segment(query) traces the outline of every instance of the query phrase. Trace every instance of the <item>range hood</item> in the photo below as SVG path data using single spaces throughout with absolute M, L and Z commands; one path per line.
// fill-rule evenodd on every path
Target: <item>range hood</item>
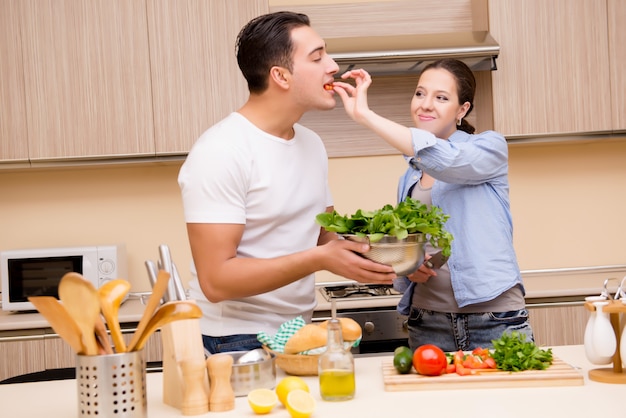
M 463 61 L 474 71 L 492 71 L 497 69 L 496 60 L 500 49 L 499 45 L 487 31 L 473 31 L 419 35 L 413 35 L 331 38 L 326 39 L 327 51 L 340 67 L 339 74 L 352 68 L 364 68 L 373 75 L 402 75 L 419 73 L 428 63 L 441 58 L 455 58 Z

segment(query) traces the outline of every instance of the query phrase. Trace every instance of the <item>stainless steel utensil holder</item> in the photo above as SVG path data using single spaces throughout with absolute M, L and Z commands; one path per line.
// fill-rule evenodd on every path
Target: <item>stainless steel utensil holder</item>
M 143 350 L 130 352 L 107 355 L 90 356 L 78 355 L 76 362 L 76 374 L 79 417 L 92 417 L 96 416 L 109 417 L 147 418 L 146 373 L 146 365 L 143 355 Z

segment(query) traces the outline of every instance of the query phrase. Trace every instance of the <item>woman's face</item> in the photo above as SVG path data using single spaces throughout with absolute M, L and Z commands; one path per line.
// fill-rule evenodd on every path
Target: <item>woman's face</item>
M 439 68 L 434 68 L 426 71 L 420 76 L 416 90 L 411 103 L 411 114 L 416 127 L 430 132 L 442 139 L 447 139 L 455 132 L 458 119 L 464 117 L 470 106 L 469 101 L 460 106 L 455 78 L 449 71 Z

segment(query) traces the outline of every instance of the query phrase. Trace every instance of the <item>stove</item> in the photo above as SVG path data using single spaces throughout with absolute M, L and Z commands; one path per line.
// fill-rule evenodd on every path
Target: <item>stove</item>
M 365 284 L 356 283 L 354 284 L 321 286 L 319 290 L 327 301 L 332 301 L 332 299 L 343 299 L 348 298 L 352 300 L 359 298 L 366 299 L 374 297 L 392 297 L 396 298 L 402 295 L 389 285 Z
M 399 314 L 395 308 L 402 295 L 390 285 L 351 283 L 327 283 L 318 287 L 320 293 L 324 301 L 334 303 L 338 317 L 348 317 L 356 321 L 362 327 L 362 340 L 358 347 L 353 348 L 353 354 L 365 354 L 387 352 L 391 352 L 400 345 L 408 345 L 407 318 Z M 321 321 L 329 318 L 333 312 L 329 310 L 318 310 L 314 315 L 313 321 Z

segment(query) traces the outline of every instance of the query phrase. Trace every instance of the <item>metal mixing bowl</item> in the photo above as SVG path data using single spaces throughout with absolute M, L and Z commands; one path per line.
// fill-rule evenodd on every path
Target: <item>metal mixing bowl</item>
M 424 257 L 424 246 L 425 238 L 424 234 L 410 234 L 404 239 L 400 240 L 394 236 L 385 235 L 382 239 L 374 243 L 369 242 L 369 238 L 350 234 L 341 235 L 346 239 L 357 242 L 369 243 L 371 250 L 361 255 L 375 262 L 392 266 L 397 275 L 402 276 L 412 273 L 418 268 Z
M 225 353 L 233 356 L 233 363 L 231 377 L 231 383 L 235 396 L 246 396 L 253 389 L 261 388 L 274 389 L 276 384 L 275 354 L 271 353 L 269 358 L 260 360 L 255 362 L 245 363 L 238 363 L 238 359 L 247 353 L 245 350 Z

